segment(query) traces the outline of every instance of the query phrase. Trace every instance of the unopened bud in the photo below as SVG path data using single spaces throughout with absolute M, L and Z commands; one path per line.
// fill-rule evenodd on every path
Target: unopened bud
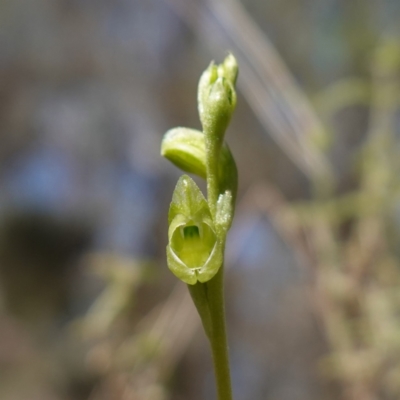
M 237 64 L 234 56 L 231 54 L 226 57 L 223 63 L 217 66 L 212 63 L 201 76 L 198 89 L 198 102 L 199 114 L 204 133 L 220 139 L 222 141 L 224 134 L 236 105 L 236 93 L 234 87 L 238 72 Z

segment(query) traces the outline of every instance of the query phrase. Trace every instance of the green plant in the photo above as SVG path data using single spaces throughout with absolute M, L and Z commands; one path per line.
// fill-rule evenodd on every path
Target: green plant
M 229 149 L 224 140 L 224 135 L 236 105 L 236 96 L 235 87 L 238 71 L 236 60 L 230 53 L 221 65 L 211 63 L 201 76 L 198 88 L 198 106 L 203 132 L 181 127 L 172 129 L 166 133 L 162 141 L 161 154 L 183 170 L 206 179 L 207 185 L 207 201 L 193 179 L 184 174 L 176 185 L 168 216 L 169 228 L 168 235 L 167 258 L 169 269 L 180 279 L 187 284 L 192 298 L 200 316 L 205 332 L 209 339 L 212 351 L 219 400 L 232 400 L 225 320 L 223 282 L 224 269 L 223 265 L 226 236 L 233 220 L 237 187 L 237 171 L 235 162 Z

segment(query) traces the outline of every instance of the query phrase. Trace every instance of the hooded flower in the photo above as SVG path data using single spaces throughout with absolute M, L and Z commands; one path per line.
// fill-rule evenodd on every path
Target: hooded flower
M 200 131 L 193 129 L 181 127 L 177 127 L 169 130 L 164 136 L 161 148 L 161 154 L 184 171 L 189 173 L 193 173 L 201 177 L 206 179 L 206 152 L 205 135 Z M 232 195 L 232 204 L 234 204 L 236 196 L 238 176 L 235 161 L 228 146 L 225 142 L 221 149 L 219 160 L 219 179 L 221 194 L 229 191 Z
M 180 279 L 186 283 L 194 285 L 197 281 L 204 283 L 211 279 L 218 271 L 222 264 L 223 256 L 223 238 L 218 235 L 211 217 L 210 211 L 207 203 L 203 195 L 197 185 L 190 177 L 183 175 L 179 180 L 175 189 L 169 212 L 169 229 L 168 233 L 169 243 L 167 247 L 167 260 L 169 269 Z

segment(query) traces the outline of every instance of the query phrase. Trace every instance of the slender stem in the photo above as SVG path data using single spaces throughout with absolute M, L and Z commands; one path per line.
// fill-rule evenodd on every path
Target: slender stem
M 232 400 L 232 394 L 230 372 L 228 347 L 226 330 L 224 297 L 223 284 L 223 265 L 220 269 L 215 278 L 207 282 L 209 298 L 208 296 L 210 314 L 212 325 L 212 329 L 210 337 L 209 336 L 211 346 L 217 386 L 218 400 Z
M 218 396 L 218 400 L 232 400 L 232 394 L 230 372 L 228 347 L 226 330 L 225 315 L 224 286 L 223 288 L 224 267 L 221 265 L 220 269 L 213 279 L 205 283 L 205 293 L 208 305 L 208 313 L 202 312 L 203 325 L 209 323 L 209 327 L 205 329 L 210 341 L 212 352 Z M 214 132 L 205 132 L 206 140 L 206 153 L 207 185 L 208 203 L 214 222 L 216 218 L 216 209 L 218 198 L 220 192 L 218 171 L 219 157 L 223 139 L 223 135 L 218 135 Z
M 211 213 L 213 220 L 215 220 L 216 208 L 216 206 L 218 198 L 218 191 L 214 189 L 218 187 L 218 178 L 216 174 L 208 179 L 207 180 L 207 184 L 208 200 Z
M 212 217 L 215 221 L 216 205 L 218 200 L 219 190 L 218 168 L 219 162 L 219 155 L 222 143 L 221 140 L 216 137 L 211 138 L 211 134 L 206 136 L 206 159 L 207 181 L 207 190 L 208 202 Z
M 211 345 L 216 380 L 218 400 L 232 400 L 232 395 L 230 374 L 229 359 L 225 319 L 223 280 L 224 269 L 222 265 L 220 269 L 213 279 L 205 283 L 198 282 L 194 285 L 188 285 L 189 290 L 192 298 L 201 318 L 203 326 Z

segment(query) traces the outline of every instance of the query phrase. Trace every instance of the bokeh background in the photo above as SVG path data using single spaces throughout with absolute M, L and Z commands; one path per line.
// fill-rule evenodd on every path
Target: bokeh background
M 0 0 L 0 399 L 7 400 L 195 400 L 216 398 L 209 348 L 185 286 L 174 278 L 166 266 L 167 212 L 179 171 L 158 154 L 163 133 L 174 126 L 200 127 L 196 106 L 197 79 L 212 59 L 220 62 L 230 50 L 239 61 L 238 106 L 226 138 L 237 161 L 240 177 L 237 213 L 227 244 L 227 313 L 234 393 L 237 400 L 357 400 L 398 399 L 400 395 L 400 289 L 399 234 L 400 30 L 400 2 L 393 0 L 372 1 L 220 0 Z

